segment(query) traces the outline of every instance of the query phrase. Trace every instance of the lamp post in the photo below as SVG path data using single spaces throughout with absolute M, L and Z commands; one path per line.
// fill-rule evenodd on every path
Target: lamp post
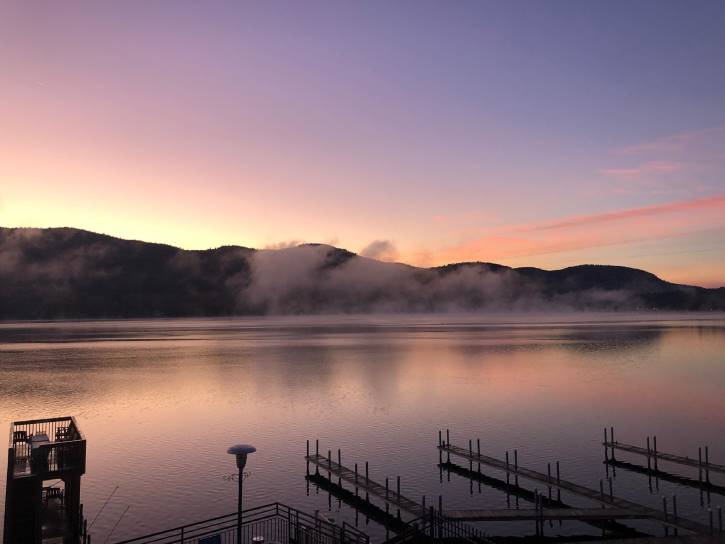
M 247 459 L 247 455 L 256 451 L 256 447 L 246 444 L 238 444 L 228 448 L 227 453 L 236 456 L 236 463 L 239 472 L 238 477 L 238 494 L 237 527 L 237 544 L 241 544 L 242 520 L 242 500 L 243 478 L 243 470 L 246 464 Z

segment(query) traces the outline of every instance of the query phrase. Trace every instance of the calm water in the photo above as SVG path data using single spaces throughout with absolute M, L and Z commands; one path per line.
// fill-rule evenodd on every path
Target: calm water
M 596 488 L 603 475 L 602 427 L 613 424 L 620 441 L 643 443 L 646 435 L 657 434 L 660 450 L 697 456 L 697 445 L 710 445 L 711 460 L 725 464 L 725 318 L 711 315 L 696 317 L 587 316 L 521 319 L 448 316 L 174 320 L 0 324 L 0 423 L 5 430 L 12 420 L 75 414 L 88 439 L 88 468 L 81 488 L 88 518 L 92 521 L 114 488 L 119 487 L 92 527 L 94 542 L 103 542 L 127 506 L 131 506 L 113 533 L 111 541 L 234 511 L 237 485 L 224 477 L 236 469 L 225 447 L 242 440 L 255 444 L 259 451 L 250 458 L 245 493 L 247 506 L 278 500 L 311 512 L 331 509 L 339 519 L 355 520 L 355 513 L 321 491 L 307 490 L 305 478 L 305 440 L 319 438 L 322 450 L 341 448 L 344 463 L 370 461 L 371 478 L 401 475 L 403 493 L 415 499 L 443 495 L 446 507 L 506 507 L 506 495 L 498 490 L 473 488 L 460 476 L 438 478 L 437 429 L 451 428 L 453 442 L 467 445 L 469 438 L 480 437 L 483 452 L 503 458 L 505 450 L 519 448 L 519 464 L 545 471 L 547 462 L 561 460 L 562 476 Z M 650 493 L 646 476 L 617 471 L 615 493 L 659 508 L 662 496 L 677 493 L 681 514 L 706 521 L 698 491 L 662 481 Z M 490 525 L 485 530 L 502 533 L 533 532 L 533 523 L 518 527 Z M 585 525 L 569 523 L 548 532 L 597 533 Z M 362 516 L 358 523 L 379 540 L 385 532 Z M 711 494 L 712 506 L 725 505 L 724 496 Z M 643 524 L 644 528 L 660 534 L 659 526 Z M 0 449 L 2 467 L 6 466 L 6 449 Z M 571 504 L 587 504 L 564 495 Z

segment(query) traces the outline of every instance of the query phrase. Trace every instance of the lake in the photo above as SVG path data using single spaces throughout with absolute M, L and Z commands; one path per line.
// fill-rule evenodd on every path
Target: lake
M 450 428 L 452 441 L 466 447 L 469 439 L 480 438 L 482 452 L 500 458 L 517 447 L 520 465 L 546 472 L 547 462 L 561 461 L 562 477 L 597 489 L 605 473 L 602 442 L 603 426 L 614 426 L 618 441 L 643 444 L 646 436 L 657 435 L 659 450 L 697 457 L 697 446 L 709 445 L 711 462 L 725 463 L 725 317 L 721 314 L 671 315 L 576 315 L 541 316 L 351 316 L 272 318 L 16 323 L 0 323 L 0 423 L 5 430 L 12 420 L 75 415 L 88 441 L 88 462 L 81 493 L 94 542 L 114 541 L 234 511 L 236 507 L 235 463 L 225 449 L 236 442 L 251 442 L 259 450 L 249 457 L 244 506 L 280 501 L 310 512 L 331 510 L 334 517 L 355 523 L 355 512 L 305 481 L 305 441 L 319 439 L 321 451 L 342 449 L 343 464 L 369 461 L 371 479 L 402 476 L 402 493 L 418 501 L 424 495 L 451 508 L 506 507 L 506 493 L 474 484 L 456 474 L 439 476 L 437 446 L 438 430 Z M 706 522 L 707 496 L 702 507 L 698 490 L 662 480 L 650 492 L 647 475 L 617 469 L 614 494 L 661 509 L 662 497 L 677 493 L 680 515 Z M 481 528 L 496 534 L 533 533 L 533 523 L 518 525 L 490 524 Z M 597 530 L 576 522 L 548 529 L 549 534 L 597 534 Z M 378 541 L 385 536 L 383 529 L 359 515 L 357 524 Z M 659 467 L 697 478 L 696 471 L 665 465 Z M 631 524 L 661 535 L 658 525 L 636 522 Z M 725 495 L 711 494 L 711 506 L 725 505 Z M 618 457 L 641 464 L 644 459 L 622 453 Z M 0 502 L 5 498 L 5 480 L 0 481 Z M 6 467 L 7 449 L 1 448 L 1 465 Z M 571 504 L 587 504 L 565 495 Z

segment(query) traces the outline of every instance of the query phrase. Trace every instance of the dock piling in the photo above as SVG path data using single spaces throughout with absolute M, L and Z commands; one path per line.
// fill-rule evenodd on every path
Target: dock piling
M 473 469 L 473 462 L 472 455 L 473 457 L 472 441 L 473 440 L 469 439 L 469 470 L 472 471 Z
M 449 429 L 446 429 L 446 446 L 450 446 L 450 433 Z M 450 463 L 450 453 L 448 453 L 447 456 L 447 462 Z
M 656 435 L 654 436 L 653 437 L 653 446 L 654 462 L 654 466 L 655 472 L 658 472 L 658 467 L 657 446 L 657 439 Z
M 663 496 L 662 498 L 663 508 L 664 521 L 667 522 L 668 520 L 667 502 L 667 498 Z M 667 525 L 666 524 L 662 527 L 664 527 L 665 536 L 669 536 L 669 529 Z
M 547 463 L 547 475 L 550 483 L 552 478 L 551 473 L 551 462 Z M 551 502 L 552 496 L 552 488 L 550 484 L 548 487 L 548 498 Z
M 561 490 L 559 486 L 560 482 L 560 470 L 559 461 L 556 461 L 556 471 L 557 493 L 557 502 L 561 503 Z

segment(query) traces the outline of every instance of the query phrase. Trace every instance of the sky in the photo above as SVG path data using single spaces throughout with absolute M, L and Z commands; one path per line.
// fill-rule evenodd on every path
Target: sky
M 0 0 L 0 226 L 71 226 L 118 236 L 200 249 L 232 244 L 261 248 L 308 242 L 329 243 L 377 258 L 427 266 L 465 260 L 554 269 L 584 263 L 614 264 L 646 269 L 670 281 L 707 286 L 725 286 L 725 1 L 508 1 L 224 2 L 212 1 L 36 2 Z

